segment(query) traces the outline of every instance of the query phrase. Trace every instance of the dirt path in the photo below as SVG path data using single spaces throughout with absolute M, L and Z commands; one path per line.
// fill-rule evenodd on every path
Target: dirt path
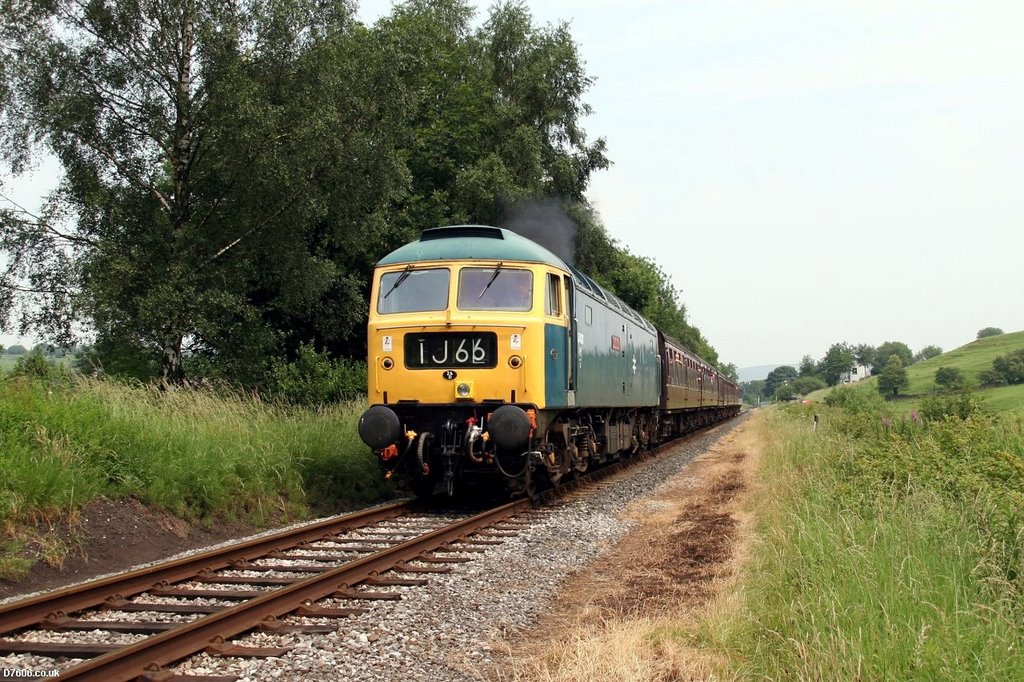
M 499 646 L 508 654 L 492 675 L 499 680 L 681 680 L 714 679 L 715 661 L 706 653 L 692 646 L 693 634 L 734 597 L 737 572 L 749 549 L 752 518 L 746 504 L 761 457 L 757 433 L 761 415 L 754 414 L 649 497 L 632 505 L 624 515 L 638 525 L 600 560 L 584 568 L 556 598 L 556 607 L 526 636 Z

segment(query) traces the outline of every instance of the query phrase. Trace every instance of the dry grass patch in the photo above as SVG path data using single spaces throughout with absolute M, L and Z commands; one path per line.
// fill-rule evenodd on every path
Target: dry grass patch
M 539 653 L 508 652 L 507 667 L 497 673 L 498 680 L 543 680 L 547 682 L 590 682 L 594 680 L 632 682 L 641 680 L 663 682 L 694 679 L 714 679 L 713 662 L 701 652 L 693 651 L 679 641 L 675 620 L 636 618 L 603 620 L 598 614 L 583 615 L 569 628 L 563 627 L 563 635 L 556 645 L 548 647 Z
M 545 614 L 538 626 L 521 638 L 495 647 L 507 654 L 505 665 L 492 676 L 501 680 L 538 680 L 561 682 L 581 680 L 681 680 L 714 679 L 721 666 L 715 654 L 696 645 L 700 629 L 714 627 L 716 612 L 731 606 L 739 564 L 749 551 L 751 516 L 745 506 L 761 456 L 757 433 L 760 416 L 755 415 L 723 438 L 678 475 L 662 484 L 651 497 L 636 502 L 623 514 L 637 526 L 601 559 L 582 569 L 554 600 L 556 606 Z

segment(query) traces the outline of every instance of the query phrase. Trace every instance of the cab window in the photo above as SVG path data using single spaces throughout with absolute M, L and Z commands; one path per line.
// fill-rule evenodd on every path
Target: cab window
M 531 310 L 533 293 L 533 273 L 528 270 L 505 268 L 500 265 L 492 268 L 463 268 L 459 273 L 458 308 L 462 310 L 485 310 L 523 312 Z
M 446 310 L 448 303 L 450 272 L 447 268 L 435 268 L 431 269 L 410 269 L 385 273 L 381 276 L 378 290 L 377 313 L 387 314 Z
M 550 316 L 562 316 L 561 296 L 561 279 L 559 275 L 550 273 L 547 276 L 546 303 L 546 314 Z

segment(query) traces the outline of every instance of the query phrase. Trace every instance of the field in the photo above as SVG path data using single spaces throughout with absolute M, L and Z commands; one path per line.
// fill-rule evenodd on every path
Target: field
M 17 361 L 22 356 L 14 355 L 9 355 L 0 353 L 0 371 L 7 372 L 11 371 L 14 368 Z

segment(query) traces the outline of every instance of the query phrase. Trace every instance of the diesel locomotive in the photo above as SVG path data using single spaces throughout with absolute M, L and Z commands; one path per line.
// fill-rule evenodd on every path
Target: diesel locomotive
M 420 497 L 500 482 L 513 495 L 527 495 L 607 461 L 627 456 L 657 443 L 739 413 L 741 390 L 707 363 L 669 337 L 610 292 L 538 244 L 501 227 L 464 225 L 425 229 L 420 239 L 394 250 L 377 264 L 372 285 L 368 330 L 368 394 L 371 405 L 358 422 L 360 437 L 376 454 L 387 476 Z

